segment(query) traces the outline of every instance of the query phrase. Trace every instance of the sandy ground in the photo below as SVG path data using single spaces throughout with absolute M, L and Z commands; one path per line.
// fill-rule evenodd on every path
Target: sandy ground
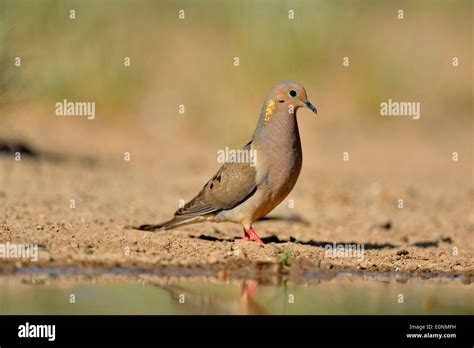
M 100 121 L 68 120 L 46 123 L 20 115 L 7 119 L 2 136 L 6 138 L 19 134 L 39 155 L 16 162 L 12 154 L 0 154 L 0 243 L 34 243 L 40 246 L 39 260 L 35 263 L 27 259 L 4 258 L 0 261 L 8 273 L 25 266 L 161 268 L 166 267 L 206 268 L 220 274 L 247 278 L 262 270 L 272 273 L 333 270 L 418 272 L 460 274 L 469 278 L 473 276 L 474 240 L 471 129 L 462 127 L 446 129 L 444 138 L 436 129 L 430 132 L 415 123 L 410 129 L 404 125 L 407 120 L 393 121 L 389 127 L 355 122 L 341 126 L 330 120 L 299 115 L 304 155 L 303 169 L 296 187 L 290 195 L 271 215 L 276 218 L 254 224 L 255 229 L 265 242 L 264 246 L 236 240 L 242 236 L 241 226 L 226 223 L 191 225 L 164 232 L 152 233 L 124 229 L 124 225 L 160 222 L 170 217 L 182 200 L 188 201 L 217 170 L 216 151 L 225 146 L 240 146 L 241 135 L 226 140 L 209 140 L 204 131 L 176 122 L 153 127 L 137 123 L 114 127 Z M 325 245 L 332 242 L 364 244 L 364 257 L 326 257 Z M 461 152 L 461 161 L 453 162 L 451 156 L 452 151 Z M 341 154 L 349 150 L 351 160 L 343 161 Z M 131 152 L 131 161 L 123 161 L 123 152 Z M 396 207 L 399 199 L 405 200 L 403 209 Z M 75 208 L 70 207 L 70 199 L 75 199 Z

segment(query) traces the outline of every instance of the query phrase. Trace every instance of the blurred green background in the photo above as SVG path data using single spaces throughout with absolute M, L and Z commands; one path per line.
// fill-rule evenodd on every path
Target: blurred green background
M 207 0 L 194 1 L 110 0 L 99 1 L 21 0 L 1 0 L 0 5 L 0 119 L 22 107 L 33 107 L 38 110 L 35 117 L 51 117 L 56 102 L 65 98 L 71 101 L 96 101 L 98 117 L 111 121 L 143 118 L 160 120 L 178 115 L 178 105 L 185 104 L 190 127 L 225 140 L 236 129 L 240 130 L 236 144 L 246 140 L 254 125 L 264 97 L 274 84 L 286 80 L 298 81 L 305 85 L 309 96 L 324 117 L 359 121 L 379 118 L 379 103 L 388 99 L 422 102 L 422 119 L 428 117 L 434 122 L 452 122 L 470 124 L 472 105 L 472 0 L 449 1 L 441 0 L 400 1 L 312 0 L 290 1 L 229 1 Z M 350 67 L 342 67 L 342 57 L 350 57 Z M 17 55 L 22 59 L 21 69 L 13 65 Z M 180 9 L 185 9 L 185 20 L 180 20 L 177 14 Z M 131 57 L 131 67 L 124 67 L 124 57 Z M 451 65 L 453 56 L 459 57 L 459 67 Z M 69 19 L 70 9 L 76 10 L 76 20 Z M 404 10 L 404 20 L 397 19 L 398 9 Z M 233 67 L 234 57 L 240 57 L 240 67 Z M 295 19 L 288 19 L 288 10 L 294 10 Z

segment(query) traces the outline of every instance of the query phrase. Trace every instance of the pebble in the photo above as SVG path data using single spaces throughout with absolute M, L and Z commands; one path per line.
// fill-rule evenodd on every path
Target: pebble
M 403 256 L 408 255 L 409 253 L 407 250 L 403 249 L 401 250 L 399 250 L 396 254 L 396 255 Z

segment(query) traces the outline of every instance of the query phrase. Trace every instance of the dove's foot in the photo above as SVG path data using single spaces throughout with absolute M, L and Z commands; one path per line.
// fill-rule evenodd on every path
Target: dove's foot
M 245 237 L 243 238 L 247 238 L 256 242 L 259 244 L 264 244 L 262 241 L 253 229 L 250 227 L 251 228 L 247 229 L 244 228 Z
M 240 238 L 235 238 L 235 241 L 243 241 L 248 242 L 250 240 L 249 236 L 246 232 L 244 228 L 244 235 L 245 233 L 244 237 Z

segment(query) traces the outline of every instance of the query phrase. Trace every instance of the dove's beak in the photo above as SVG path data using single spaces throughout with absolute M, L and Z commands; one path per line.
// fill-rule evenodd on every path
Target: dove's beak
M 310 103 L 307 99 L 304 103 L 307 107 L 315 113 L 317 114 L 317 110 L 316 107 L 311 104 L 311 101 Z

